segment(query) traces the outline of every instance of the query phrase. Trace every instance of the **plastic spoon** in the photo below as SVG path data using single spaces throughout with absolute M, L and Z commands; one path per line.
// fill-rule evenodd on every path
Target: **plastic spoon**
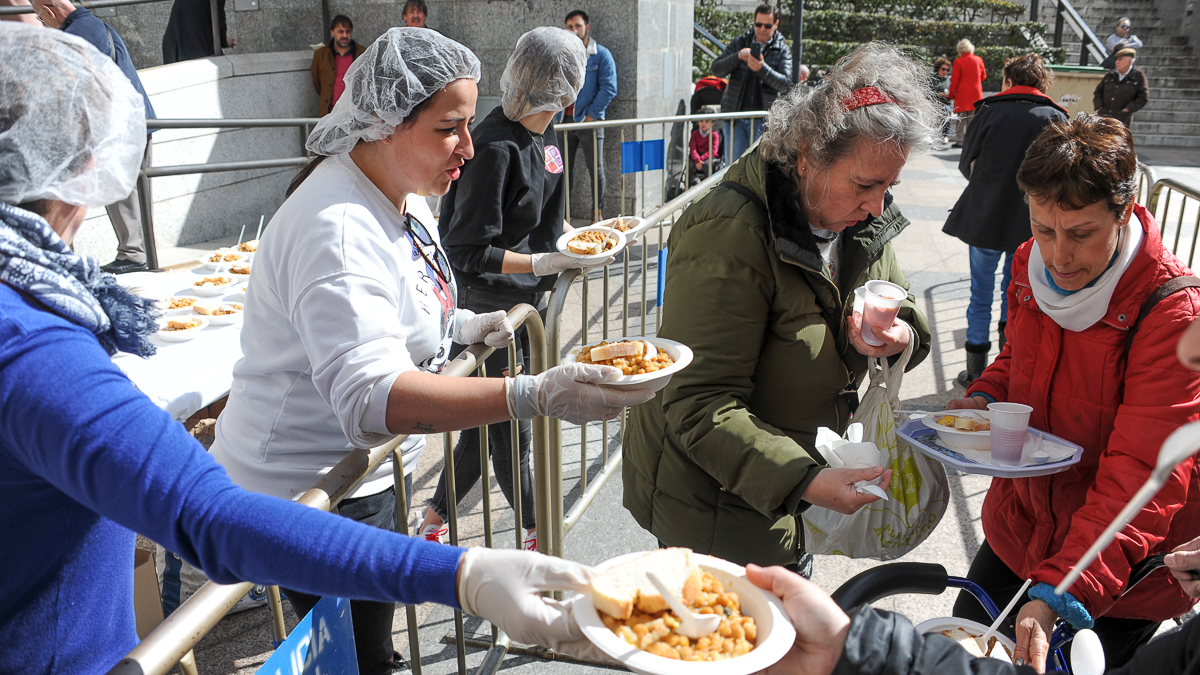
M 1066 593 L 1082 573 L 1115 538 L 1118 533 L 1127 525 L 1158 492 L 1176 466 L 1200 450 L 1200 422 L 1193 422 L 1180 427 L 1167 438 L 1160 450 L 1157 465 L 1149 478 L 1069 573 L 1055 589 L 1055 593 L 1059 595 Z
M 609 238 L 615 230 L 616 225 L 621 221 L 621 215 L 619 215 L 610 225 L 608 230 L 606 231 L 602 240 L 593 246 L 593 255 L 597 255 L 603 252 L 605 244 L 607 244 Z
M 1106 660 L 1103 648 L 1096 633 L 1089 629 L 1083 629 L 1077 632 L 1071 643 L 1071 661 L 1072 671 L 1077 675 L 1103 675 L 1106 665 Z
M 1028 578 L 1025 582 L 1000 613 L 993 623 L 981 637 L 976 639 L 983 653 L 988 654 L 987 643 L 990 638 L 994 635 L 1000 625 L 1012 610 L 1030 585 L 1032 580 Z
M 647 577 L 664 598 L 671 609 L 680 618 L 680 626 L 676 629 L 677 633 L 689 638 L 696 639 L 710 635 L 720 626 L 721 616 L 714 614 L 697 614 L 685 607 L 681 600 L 668 590 L 654 572 L 646 571 Z
M 261 236 L 261 230 L 263 226 L 265 218 L 265 215 L 260 215 L 260 222 L 256 233 L 255 240 L 256 242 Z
M 243 223 L 239 236 L 238 241 L 233 250 L 235 250 L 239 247 L 242 242 L 244 235 L 246 225 Z

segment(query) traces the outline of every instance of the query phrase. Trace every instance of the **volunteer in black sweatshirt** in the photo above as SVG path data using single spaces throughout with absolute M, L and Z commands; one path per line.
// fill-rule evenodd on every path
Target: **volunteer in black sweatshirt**
M 473 130 L 475 153 L 465 164 L 442 204 L 439 231 L 457 280 L 459 307 L 485 312 L 507 309 L 524 302 L 545 311 L 546 296 L 561 271 L 582 266 L 576 260 L 557 252 L 555 243 L 564 230 L 566 188 L 563 178 L 564 163 L 550 119 L 574 101 L 583 82 L 587 55 L 577 36 L 560 28 L 542 27 L 521 36 L 501 78 L 501 105 L 490 112 Z M 454 451 L 456 494 L 459 500 L 471 490 L 481 475 L 478 429 L 463 430 Z M 536 550 L 533 485 L 528 462 L 531 439 L 531 422 L 519 422 L 521 521 L 528 531 L 523 547 Z M 513 504 L 510 423 L 489 425 L 488 438 L 496 477 L 509 503 Z M 419 531 L 426 540 L 443 541 L 448 503 L 446 477 L 443 473 Z M 508 350 L 498 350 L 486 362 L 488 376 L 508 376 Z M 529 337 L 522 328 L 516 338 L 518 362 L 529 368 Z

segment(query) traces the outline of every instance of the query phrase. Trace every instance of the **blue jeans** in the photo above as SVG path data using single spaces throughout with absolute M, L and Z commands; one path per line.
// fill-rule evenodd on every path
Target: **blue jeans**
M 730 124 L 726 123 L 726 134 L 730 141 L 731 152 L 727 158 L 730 163 L 737 160 L 746 150 L 754 140 L 761 136 L 763 128 L 763 117 L 752 119 L 740 119 L 732 120 L 732 131 L 730 131 Z M 753 134 L 751 137 L 751 126 L 753 122 Z
M 967 325 L 966 341 L 971 344 L 984 344 L 990 342 L 991 316 L 995 287 L 995 272 L 1002 256 L 1005 257 L 1002 276 L 1000 321 L 1007 321 L 1007 290 L 1012 278 L 1013 253 L 1005 253 L 1001 251 L 971 246 L 969 250 L 969 260 L 971 276 L 971 289 L 970 300 L 967 312 Z

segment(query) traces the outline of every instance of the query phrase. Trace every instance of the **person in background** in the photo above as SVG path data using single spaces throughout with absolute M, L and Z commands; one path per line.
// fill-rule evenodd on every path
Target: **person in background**
M 96 17 L 87 8 L 77 8 L 68 0 L 35 0 L 33 5 L 37 16 L 46 27 L 58 29 L 86 40 L 103 54 L 113 60 L 143 99 L 146 120 L 156 119 L 152 105 L 133 65 L 126 45 L 116 31 Z M 143 234 L 139 189 L 135 186 L 128 196 L 105 207 L 117 239 L 117 254 L 115 259 L 102 267 L 103 271 L 118 274 L 147 270 L 147 259 Z M 141 166 L 144 170 L 151 162 L 151 131 L 147 132 Z
M 1110 53 L 1118 51 L 1117 47 L 1118 43 L 1124 43 L 1124 46 L 1136 50 L 1142 49 L 1143 43 L 1137 36 L 1131 33 L 1131 21 L 1129 17 L 1121 17 L 1118 21 L 1115 28 L 1115 32 L 1107 37 L 1105 41 L 1106 50 Z
M 1137 53 L 1133 48 L 1125 48 L 1116 53 L 1115 67 L 1104 76 L 1095 88 L 1093 96 L 1093 104 L 1098 114 L 1117 119 L 1128 128 L 1131 124 L 1133 115 L 1147 104 L 1149 95 L 1147 79 L 1142 70 L 1133 67 Z
M 946 57 L 937 57 L 933 63 L 933 72 L 930 77 L 930 89 L 943 100 L 949 101 L 949 90 L 951 79 L 951 62 Z M 945 145 L 950 143 L 949 137 L 950 123 L 948 119 L 942 133 L 942 141 Z M 952 104 L 948 102 L 944 105 L 948 114 L 952 111 Z
M 590 34 L 590 21 L 587 13 L 579 8 L 570 12 L 565 19 L 566 29 L 578 35 L 585 45 L 587 57 L 586 73 L 583 85 L 576 100 L 564 110 L 564 119 L 569 122 L 587 122 L 605 119 L 607 108 L 617 94 L 617 80 L 615 62 L 610 50 L 596 42 Z M 595 206 L 595 220 L 602 219 L 606 188 L 604 161 L 604 128 L 594 130 L 594 143 L 592 130 L 566 132 L 565 147 L 567 151 L 566 159 L 570 164 L 569 170 L 575 166 L 578 151 L 582 148 L 585 168 L 590 177 L 588 195 L 599 194 Z M 592 190 L 593 180 L 596 192 Z
M 0 21 L 4 21 L 33 24 L 35 25 L 40 23 L 38 19 L 34 13 L 23 13 L 12 15 L 0 15 Z M 30 7 L 32 3 L 28 0 L 0 0 L 0 7 Z
M 318 117 L 328 115 L 345 89 L 344 77 L 354 59 L 361 55 L 365 48 L 353 39 L 353 21 L 345 15 L 337 15 L 332 20 L 330 26 L 330 42 L 314 52 L 311 67 L 313 84 L 319 98 L 318 105 Z
M 1004 349 L 1008 307 L 1008 287 L 1012 277 L 1012 262 L 1016 249 L 1030 238 L 1029 208 L 1015 178 L 1028 149 L 1050 122 L 1067 120 L 1069 114 L 1045 95 L 1054 77 L 1039 55 L 1032 53 L 1007 59 L 1004 67 L 1003 92 L 978 101 L 959 161 L 959 170 L 970 181 L 947 218 L 942 232 L 960 239 L 970 247 L 971 295 L 967 311 L 966 368 L 956 380 L 964 389 L 984 372 L 991 346 L 990 331 L 996 272 L 1003 256 L 1000 317 L 998 326 L 999 348 Z
M 213 39 L 212 12 L 209 0 L 174 0 L 162 41 L 163 64 L 168 64 L 189 60 L 205 58 L 216 54 Z M 233 48 L 238 44 L 227 35 L 226 0 L 217 0 L 217 16 L 219 23 L 219 31 L 222 48 Z
M 593 384 L 613 375 L 558 367 L 539 374 L 496 379 L 439 377 L 455 343 L 506 347 L 514 329 L 503 310 L 478 314 L 458 307 L 454 274 L 423 195 L 445 194 L 474 150 L 468 128 L 476 106 L 480 61 L 465 47 L 425 28 L 392 28 L 371 45 L 346 72 L 347 92 L 311 132 L 306 148 L 317 156 L 293 181 L 290 193 L 266 229 L 254 259 L 254 281 L 249 287 L 241 339 L 243 358 L 235 364 L 229 403 L 218 419 L 211 454 L 241 487 L 288 499 L 301 494 L 354 448 L 370 448 L 406 433 L 400 448 L 407 494 L 426 435 L 548 414 L 593 420 L 617 414 L 622 405 L 649 397 L 645 390 L 628 394 Z M 400 661 L 392 645 L 393 602 L 352 602 L 356 648 L 362 674 L 388 673 Z M 385 462 L 339 504 L 340 515 L 387 530 L 395 529 L 397 499 L 392 466 Z M 320 597 L 294 588 L 286 593 L 299 616 L 307 613 Z
M 571 32 L 555 27 L 539 27 L 521 36 L 501 76 L 501 104 L 474 127 L 475 156 L 464 164 L 461 176 L 448 190 L 438 222 L 457 284 L 459 307 L 478 313 L 503 311 L 524 302 L 544 313 L 547 294 L 562 270 L 584 267 L 579 260 L 557 252 L 556 241 L 563 233 L 566 196 L 561 150 L 557 147 L 552 118 L 570 104 L 583 84 L 586 60 L 584 44 Z M 532 426 L 527 420 L 518 423 L 519 481 L 525 549 L 537 549 L 533 483 L 529 466 Z M 461 432 L 454 450 L 455 495 L 462 500 L 481 477 L 478 429 L 470 428 Z M 510 504 L 514 504 L 511 425 L 507 422 L 488 426 L 488 443 L 497 480 Z M 418 531 L 430 541 L 442 541 L 450 500 L 447 475 L 444 471 Z M 510 376 L 508 350 L 498 350 L 485 362 L 489 378 Z M 523 328 L 517 338 L 517 366 L 528 372 L 531 356 L 528 332 Z
M 163 544 L 222 584 L 244 580 L 301 589 L 307 593 L 389 602 L 438 602 L 490 620 L 514 639 L 598 657 L 572 619 L 570 605 L 539 596 L 541 589 L 583 590 L 591 572 L 576 563 L 526 552 L 438 546 L 239 487 L 183 427 L 138 390 L 110 358 L 119 351 L 148 358 L 156 351 L 150 337 L 160 325 L 154 302 L 131 295 L 93 260 L 76 255 L 69 247 L 88 210 L 128 195 L 142 158 L 145 132 L 143 99 L 119 68 L 83 39 L 58 31 L 3 21 L 0 32 L 0 188 L 0 488 L 6 496 L 0 506 L 0 672 L 87 675 L 109 672 L 139 641 L 135 629 L 132 570 L 136 531 Z M 439 392 L 480 387 L 444 378 L 421 387 L 419 398 L 437 397 L 474 424 L 480 407 L 496 418 L 509 414 L 500 388 L 469 405 L 448 405 Z M 421 129 L 420 136 L 452 143 L 439 129 Z M 518 410 L 532 402 L 519 394 Z M 54 111 L 54 124 L 47 124 L 46 111 Z
M 982 84 L 987 78 L 986 68 L 982 59 L 974 54 L 975 48 L 969 39 L 963 38 L 957 44 L 958 57 L 953 64 L 950 84 L 947 97 L 953 102 L 953 111 L 956 117 L 953 126 L 953 147 L 961 147 L 975 109 L 975 103 L 982 99 Z
M 777 31 L 779 18 L 778 10 L 769 3 L 756 7 L 752 27 L 731 41 L 719 57 L 712 62 L 712 74 L 718 77 L 729 77 L 729 82 L 721 99 L 721 112 L 731 112 L 768 110 L 777 98 L 791 88 L 792 65 L 791 52 L 782 34 Z M 728 161 L 736 161 L 763 132 L 763 118 L 734 120 L 732 124 L 725 124 L 731 150 Z
M 406 0 L 402 13 L 402 17 L 407 27 L 425 28 L 429 14 L 429 10 L 425 0 Z
M 712 174 L 710 167 L 721 167 L 721 140 L 719 132 L 714 130 L 714 122 L 710 119 L 697 120 L 696 127 L 692 132 L 689 145 L 691 184 L 695 184 Z M 701 110 L 701 114 L 716 114 L 720 110 L 715 106 L 706 106 Z
M 796 84 L 801 85 L 806 84 L 810 76 L 810 70 L 807 66 L 802 64 L 798 67 L 797 80 Z

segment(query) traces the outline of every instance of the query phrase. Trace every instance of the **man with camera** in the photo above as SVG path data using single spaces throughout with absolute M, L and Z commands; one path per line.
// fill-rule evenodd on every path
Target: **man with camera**
M 724 51 L 712 64 L 712 74 L 718 77 L 728 77 L 729 81 L 721 101 L 721 112 L 729 112 L 767 110 L 775 100 L 791 86 L 792 64 L 790 51 L 783 37 L 778 31 L 779 11 L 768 3 L 756 7 L 753 27 L 730 42 Z M 730 160 L 736 160 L 762 132 L 763 118 L 734 120 L 732 125 L 726 125 L 731 147 Z

